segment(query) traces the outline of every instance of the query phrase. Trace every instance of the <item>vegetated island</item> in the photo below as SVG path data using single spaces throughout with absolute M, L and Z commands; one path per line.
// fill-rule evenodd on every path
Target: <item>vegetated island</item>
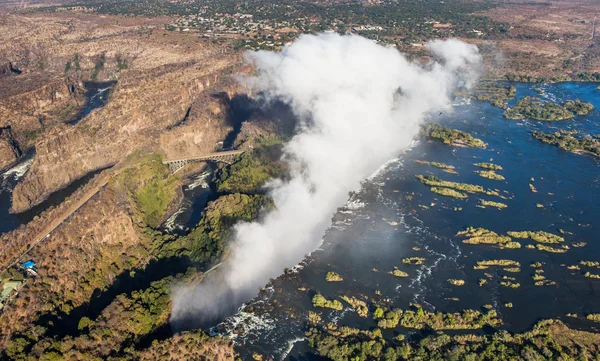
M 513 99 L 517 90 L 515 86 L 504 86 L 492 81 L 480 81 L 476 86 L 468 92 L 468 97 L 477 100 L 490 102 L 493 106 L 504 109 L 507 107 L 507 101 Z M 456 93 L 463 96 L 467 93 L 466 89 L 461 89 Z
M 560 131 L 553 133 L 546 133 L 538 131 L 533 131 L 532 135 L 537 139 L 545 143 L 558 146 L 560 148 L 576 154 L 589 154 L 600 158 L 600 134 L 592 135 L 584 135 L 580 137 L 575 137 L 573 132 Z
M 453 174 L 459 174 L 455 171 L 455 167 L 451 165 L 448 165 L 444 163 L 437 162 L 433 162 L 422 160 L 414 160 L 414 162 L 420 164 L 433 166 L 441 169 L 445 172 Z
M 535 241 L 540 243 L 551 244 L 556 244 L 564 242 L 564 238 L 554 234 L 542 231 L 508 231 L 507 234 L 514 238 L 525 239 L 529 238 Z
M 42 360 L 84 359 L 89 360 L 109 359 L 112 354 L 129 354 L 133 359 L 148 360 L 164 359 L 163 355 L 180 355 L 191 344 L 209 359 L 214 359 L 209 348 L 229 350 L 230 344 L 224 339 L 210 337 L 202 331 L 186 332 L 139 350 L 135 346 L 139 341 L 151 336 L 154 330 L 167 326 L 171 308 L 170 291 L 174 283 L 187 282 L 202 276 L 202 269 L 226 257 L 226 247 L 232 233 L 232 225 L 239 221 L 250 221 L 258 218 L 261 212 L 272 207 L 272 201 L 260 191 L 268 178 L 265 174 L 286 173 L 276 160 L 280 158 L 279 143 L 262 141 L 251 151 L 246 151 L 233 165 L 222 165 L 215 175 L 217 187 L 228 185 L 228 191 L 207 205 L 199 222 L 192 230 L 182 235 L 165 233 L 156 228 L 168 212 L 177 196 L 177 190 L 180 186 L 177 173 L 173 176 L 159 155 L 142 153 L 131 157 L 132 165 L 107 186 L 109 193 L 99 193 L 98 197 L 106 197 L 110 194 L 116 194 L 128 204 L 135 218 L 137 238 L 132 241 L 125 239 L 113 245 L 103 245 L 101 259 L 83 258 L 83 251 L 71 254 L 83 268 L 88 261 L 95 267 L 88 272 L 81 272 L 75 287 L 71 287 L 67 279 L 58 277 L 58 263 L 45 263 L 46 275 L 26 284 L 15 298 L 4 304 L 3 314 L 33 310 L 35 314 L 28 316 L 31 323 L 11 323 L 12 338 L 7 343 L 0 358 L 5 359 L 4 355 L 10 355 L 9 359 L 24 360 L 33 352 Z M 107 290 L 121 269 L 135 283 L 146 268 L 150 252 L 154 261 L 185 259 L 199 266 L 174 270 L 175 275 L 162 276 L 144 288 L 121 294 L 111 299 L 95 314 L 83 314 L 75 311 L 98 290 Z M 45 327 L 34 326 L 52 315 L 74 322 L 78 334 L 62 333 L 63 323 L 54 324 L 47 322 Z M 22 294 L 29 297 L 27 303 L 22 302 Z M 248 181 L 248 174 L 253 174 L 252 182 Z M 54 286 L 63 292 L 51 291 Z
M 483 162 L 481 163 L 475 163 L 474 165 L 478 167 L 490 170 L 495 170 L 493 171 L 499 170 L 503 170 L 502 166 L 487 162 Z
M 414 311 L 395 310 L 386 312 L 380 312 L 379 327 L 384 328 L 395 328 L 396 324 L 406 327 L 417 325 L 426 325 L 437 333 L 428 333 L 409 340 L 402 333 L 392 338 L 382 333 L 381 329 L 365 330 L 331 324 L 314 324 L 307 333 L 309 344 L 321 356 L 334 361 L 359 360 L 384 360 L 388 361 L 407 360 L 485 360 L 525 359 L 536 360 L 555 359 L 559 360 L 594 359 L 599 356 L 600 334 L 570 329 L 559 320 L 544 320 L 535 325 L 532 330 L 519 334 L 512 334 L 504 330 L 498 330 L 491 334 L 485 335 L 465 332 L 449 334 L 439 331 L 445 329 L 464 329 L 466 316 L 459 314 L 451 314 L 435 313 L 435 322 L 427 322 L 429 313 L 420 309 Z M 469 311 L 477 317 L 469 317 L 466 326 L 478 326 L 496 320 L 494 309 L 482 316 L 476 311 Z M 410 318 L 410 322 L 402 322 Z
M 422 128 L 420 133 L 430 139 L 443 142 L 445 144 L 461 147 L 485 148 L 488 146 L 481 139 L 475 138 L 470 134 L 462 131 L 435 124 L 428 124 Z
M 481 176 L 481 177 L 493 180 L 505 180 L 505 177 L 499 174 L 498 174 L 493 170 L 478 170 L 474 172 Z
M 416 178 L 422 183 L 432 188 L 432 190 L 440 195 L 439 191 L 433 190 L 433 188 L 449 188 L 469 193 L 482 193 L 488 195 L 499 196 L 498 192 L 494 190 L 485 190 L 482 186 L 463 183 L 454 182 L 446 181 L 440 179 L 434 176 L 430 175 L 426 177 L 422 175 L 417 175 Z M 447 192 L 443 195 L 448 195 L 451 193 Z M 460 199 L 465 197 L 459 196 Z
M 594 109 L 594 107 L 591 103 L 585 102 L 583 102 L 578 99 L 576 100 L 570 100 L 564 103 L 563 106 L 568 110 L 578 115 L 587 115 L 590 111 Z
M 505 110 L 504 115 L 507 119 L 518 120 L 526 118 L 547 121 L 557 121 L 570 119 L 574 118 L 574 114 L 564 107 L 549 101 L 545 101 L 535 97 L 526 96 L 518 101 L 516 105 Z
M 511 249 L 521 248 L 521 243 L 512 241 L 511 237 L 498 235 L 496 232 L 482 228 L 467 227 L 464 231 L 461 231 L 456 234 L 456 236 L 463 236 L 468 238 L 462 241 L 466 244 L 491 244 L 500 246 L 502 248 L 513 248 Z

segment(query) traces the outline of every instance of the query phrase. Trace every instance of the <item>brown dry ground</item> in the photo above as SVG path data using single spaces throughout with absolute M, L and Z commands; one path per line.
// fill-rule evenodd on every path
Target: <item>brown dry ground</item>
M 597 22 L 595 36 L 592 40 L 592 30 L 595 17 L 600 13 L 600 2 L 593 0 L 561 0 L 546 2 L 527 2 L 527 4 L 506 4 L 483 14 L 496 20 L 510 24 L 511 28 L 507 37 L 496 41 L 474 41 L 484 50 L 486 61 L 486 75 L 493 77 L 509 73 L 538 76 L 550 78 L 568 73 L 587 72 L 600 72 L 600 16 Z
M 0 16 L 0 52 L 9 62 L 23 71 L 21 75 L 9 75 L 0 85 L 0 93 L 11 94 L 0 101 L 0 111 L 4 125 L 21 131 L 22 147 L 35 146 L 36 156 L 27 175 L 16 187 L 13 194 L 13 211 L 21 212 L 43 201 L 48 195 L 90 172 L 115 164 L 133 151 L 140 149 L 154 149 L 171 158 L 212 152 L 231 128 L 227 121 L 227 103 L 238 87 L 229 75 L 240 70 L 241 56 L 228 47 L 205 42 L 194 35 L 163 31 L 160 19 L 133 19 L 85 14 L 43 13 L 24 16 L 8 15 Z M 95 76 L 100 80 L 119 80 L 107 105 L 94 111 L 74 127 L 51 121 L 54 113 L 66 106 L 64 99 L 71 99 L 63 90 Z M 118 69 L 117 57 L 127 60 L 127 69 Z M 103 53 L 105 58 L 104 67 L 99 71 L 94 71 Z M 57 86 L 50 91 L 40 85 L 51 81 Z M 79 55 L 80 70 L 75 70 L 74 55 Z M 68 61 L 73 65 L 65 71 Z

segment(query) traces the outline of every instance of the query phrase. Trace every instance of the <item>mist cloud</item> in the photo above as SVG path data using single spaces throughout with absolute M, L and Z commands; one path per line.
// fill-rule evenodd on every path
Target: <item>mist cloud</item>
M 395 49 L 382 46 L 359 36 L 328 33 L 315 36 L 306 34 L 279 53 L 263 51 L 247 54 L 247 59 L 257 70 L 256 76 L 245 80 L 251 88 L 290 104 L 300 121 L 297 133 L 284 147 L 285 159 L 290 165 L 292 176 L 290 181 L 273 181 L 268 188 L 276 207 L 261 222 L 241 223 L 235 227 L 235 238 L 230 256 L 220 268 L 195 287 L 183 287 L 173 294 L 172 324 L 175 328 L 194 327 L 232 311 L 257 294 L 258 288 L 280 274 L 284 268 L 293 266 L 318 246 L 336 208 L 346 202 L 348 191 L 358 189 L 361 182 L 387 161 L 408 147 L 419 130 L 419 125 L 426 114 L 448 106 L 450 92 L 458 82 L 470 83 L 481 60 L 476 47 L 457 40 L 434 41 L 429 44 L 430 52 L 441 61 L 422 66 L 409 62 Z

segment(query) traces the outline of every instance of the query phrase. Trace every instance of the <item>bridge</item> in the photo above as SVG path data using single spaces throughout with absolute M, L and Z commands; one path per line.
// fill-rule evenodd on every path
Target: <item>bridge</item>
M 61 214 L 54 219 L 35 235 L 27 246 L 25 250 L 11 260 L 5 262 L 0 262 L 0 275 L 11 267 L 17 264 L 30 252 L 41 243 L 57 228 L 103 188 L 108 184 L 111 179 L 121 173 L 126 167 L 115 166 L 111 171 L 107 171 L 101 178 L 95 179 L 87 185 L 88 189 L 76 200 L 61 212 Z M 168 165 L 173 174 L 185 166 L 186 164 L 205 161 L 216 161 L 231 164 L 237 155 L 244 153 L 244 150 L 236 150 L 232 151 L 228 151 L 212 153 L 187 158 L 167 160 L 162 162 Z
M 227 151 L 211 153 L 192 157 L 173 159 L 164 160 L 163 163 L 169 166 L 170 171 L 174 174 L 181 169 L 186 165 L 192 163 L 210 161 L 222 162 L 224 163 L 231 164 L 236 157 L 241 154 L 245 152 L 244 150 L 234 150 L 232 151 Z

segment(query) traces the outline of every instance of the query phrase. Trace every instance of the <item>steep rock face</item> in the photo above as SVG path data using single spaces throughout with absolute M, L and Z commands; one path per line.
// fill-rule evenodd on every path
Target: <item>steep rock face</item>
M 178 159 L 191 157 L 212 152 L 221 146 L 220 141 L 222 141 L 233 128 L 229 117 L 230 95 L 226 90 L 217 94 L 212 94 L 200 98 L 195 101 L 190 108 L 186 116 L 179 124 L 160 135 L 160 146 L 165 155 L 165 159 Z M 229 84 L 221 89 L 231 90 L 238 89 L 236 84 Z
M 4 170 L 13 164 L 18 160 L 21 155 L 21 150 L 16 140 L 13 132 L 9 126 L 4 128 L 0 128 L 0 171 Z
M 227 80 L 232 72 L 236 72 L 241 62 L 241 56 L 229 49 L 198 42 L 197 38 L 178 34 L 165 33 L 161 30 L 140 32 L 137 26 L 108 25 L 75 19 L 66 27 L 64 20 L 53 17 L 57 15 L 36 16 L 35 21 L 44 31 L 35 34 L 42 45 L 27 44 L 28 37 L 7 38 L 12 43 L 24 42 L 31 48 L 43 47 L 50 55 L 45 64 L 50 73 L 71 79 L 86 79 L 95 67 L 101 54 L 104 61 L 103 70 L 97 74 L 99 78 L 119 79 L 106 105 L 93 111 L 73 127 L 62 125 L 57 121 L 35 133 L 36 156 L 27 174 L 14 189 L 12 211 L 18 213 L 40 203 L 52 193 L 91 172 L 117 163 L 133 151 L 142 149 L 160 151 L 168 157 L 180 154 L 199 154 L 214 151 L 231 128 L 227 123 L 225 105 L 211 95 L 230 91 L 233 82 Z M 40 118 L 38 112 L 21 112 L 21 119 L 13 125 L 29 130 L 39 128 Z M 20 54 L 14 46 L 2 44 L 21 63 L 31 63 L 34 55 Z M 19 77 L 26 79 L 43 76 L 42 72 L 30 66 Z M 31 18 L 10 18 L 25 27 L 31 26 Z M 127 66 L 118 68 L 117 63 L 127 58 Z M 0 119 L 8 118 L 2 115 L 3 108 L 0 103 Z M 0 32 L 0 38 L 9 36 Z M 66 85 L 67 92 L 73 88 Z M 10 106 L 4 104 L 4 110 Z
M 48 129 L 54 125 L 67 121 L 83 104 L 83 83 L 61 76 L 50 76 L 30 74 L 24 74 L 5 78 L 6 81 L 0 82 L 0 128 L 11 128 L 11 144 L 20 150 L 24 150 L 31 146 L 34 140 L 44 129 Z M 19 159 L 20 152 L 16 158 L 7 157 L 4 149 L 0 154 L 0 169 L 2 169 L 3 160 L 7 161 L 5 167 L 10 165 Z M 11 158 L 13 162 L 8 162 Z
M 214 67 L 197 66 L 195 62 L 172 63 L 166 70 L 164 66 L 149 70 L 124 73 L 115 88 L 107 105 L 93 112 L 76 126 L 57 126 L 36 141 L 36 157 L 27 174 L 14 189 L 11 212 L 22 212 L 43 201 L 53 192 L 66 186 L 73 181 L 93 171 L 113 165 L 123 159 L 134 150 L 156 148 L 161 134 L 172 132 L 179 138 L 195 138 L 200 150 L 205 151 L 214 150 L 218 139 L 223 137 L 227 130 L 224 120 L 214 116 L 219 113 L 217 103 L 213 112 L 204 109 L 195 110 L 193 103 L 200 95 L 210 97 L 210 93 L 204 94 L 206 90 L 212 91 L 211 84 L 218 83 L 223 71 L 229 64 L 224 60 L 215 62 Z M 194 114 L 184 126 L 176 126 L 189 112 Z M 166 141 L 164 147 L 170 149 L 170 145 Z M 207 111 L 209 115 L 201 115 Z

